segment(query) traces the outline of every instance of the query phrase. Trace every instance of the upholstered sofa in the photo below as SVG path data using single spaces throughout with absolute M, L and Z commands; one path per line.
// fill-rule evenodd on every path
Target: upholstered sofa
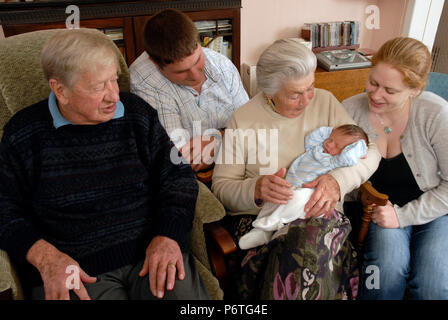
M 0 139 L 3 133 L 3 127 L 13 114 L 22 108 L 47 98 L 50 91 L 40 66 L 40 53 L 44 43 L 56 30 L 45 30 L 32 32 L 15 36 L 0 40 Z M 225 214 L 224 208 L 205 185 L 198 181 L 199 187 L 199 193 L 191 235 L 191 247 L 200 274 L 208 289 L 212 299 L 223 299 L 223 292 L 216 277 L 212 274 L 206 246 L 204 231 L 204 225 L 222 219 Z M 23 299 L 24 297 L 19 278 L 6 252 L 0 250 L 0 297 L 10 297 L 14 299 Z M 120 57 L 120 63 L 122 72 L 119 78 L 120 91 L 129 91 L 129 77 L 128 68 L 117 47 L 117 53 Z M 99 32 L 93 28 L 91 32 Z

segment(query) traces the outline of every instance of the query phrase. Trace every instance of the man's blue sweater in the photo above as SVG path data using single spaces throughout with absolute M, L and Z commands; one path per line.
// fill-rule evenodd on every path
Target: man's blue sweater
M 173 164 L 170 157 L 173 145 L 158 119 L 157 112 L 143 100 L 133 94 L 121 93 L 120 98 L 125 108 L 124 116 L 98 125 L 67 125 L 55 129 L 46 99 L 20 111 L 6 124 L 0 147 L 0 247 L 8 252 L 13 261 L 31 271 L 31 285 L 41 284 L 39 274 L 25 259 L 26 253 L 37 240 L 44 239 L 77 261 L 83 270 L 93 276 L 133 263 L 144 257 L 146 247 L 154 236 L 163 235 L 176 240 L 183 249 L 186 245 L 188 233 L 191 228 L 198 191 L 198 186 L 193 172 L 188 164 Z

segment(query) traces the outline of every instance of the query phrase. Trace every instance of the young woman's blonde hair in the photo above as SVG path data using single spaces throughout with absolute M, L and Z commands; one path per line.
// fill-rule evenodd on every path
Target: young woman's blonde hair
M 425 88 L 428 75 L 430 71 L 432 62 L 430 53 L 427 47 L 421 42 L 415 39 L 407 37 L 397 37 L 384 43 L 376 54 L 372 57 L 372 67 L 380 63 L 386 63 L 400 72 L 404 78 L 404 83 L 411 89 L 419 88 L 421 93 Z
M 120 73 L 120 68 L 116 48 L 114 43 L 98 30 L 90 29 L 67 29 L 56 32 L 45 44 L 41 54 L 41 64 L 47 80 L 51 79 L 55 79 L 61 82 L 68 87 L 72 87 L 76 82 L 81 74 L 87 71 L 91 72 L 95 72 L 97 67 L 107 67 L 113 64 L 117 67 L 117 72 Z

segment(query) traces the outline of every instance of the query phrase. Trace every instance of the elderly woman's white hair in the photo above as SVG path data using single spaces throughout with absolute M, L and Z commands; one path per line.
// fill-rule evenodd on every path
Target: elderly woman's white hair
M 120 73 L 120 67 L 117 55 L 117 50 L 114 43 L 98 30 L 86 29 L 66 29 L 58 32 L 50 38 L 44 46 L 41 55 L 41 62 L 44 73 L 47 79 L 55 79 L 61 82 L 68 87 L 72 87 L 76 82 L 81 74 L 88 71 L 95 72 L 98 66 L 107 67 L 113 64 L 117 67 L 117 72 Z
M 258 61 L 256 69 L 257 85 L 259 89 L 269 96 L 274 96 L 286 81 L 293 79 L 300 79 L 315 71 L 317 64 L 316 55 L 304 45 L 300 43 L 299 39 L 289 38 L 287 39 L 281 39 L 276 41 L 265 50 L 261 55 Z

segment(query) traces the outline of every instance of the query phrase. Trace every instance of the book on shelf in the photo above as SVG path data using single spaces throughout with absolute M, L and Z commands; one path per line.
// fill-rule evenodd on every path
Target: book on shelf
M 208 20 L 196 21 L 194 22 L 197 29 L 199 33 L 217 32 L 220 33 L 231 33 L 232 31 L 232 27 L 231 20 L 227 19 L 228 20 Z
M 103 33 L 107 35 L 111 40 L 116 41 L 122 40 L 124 39 L 123 32 L 123 28 L 106 28 L 108 29 L 104 29 Z
M 232 60 L 232 43 L 225 38 L 232 35 L 232 24 L 230 19 L 225 19 L 223 20 L 203 20 L 194 22 L 197 29 L 200 35 L 201 40 L 201 44 L 203 47 L 207 47 L 213 50 L 222 54 Z
M 231 60 L 232 58 L 232 43 L 226 40 L 225 40 L 223 36 L 211 37 L 207 37 L 207 36 L 202 39 L 202 46 L 207 47 L 225 56 Z
M 327 50 L 331 48 L 337 49 L 345 47 L 348 48 L 358 48 L 360 41 L 360 21 L 334 21 L 332 22 L 305 23 L 301 30 L 300 36 L 304 39 L 311 42 L 312 44 L 313 51 Z
M 123 33 L 123 28 L 107 28 L 105 29 L 99 28 L 96 29 L 103 33 L 111 39 L 119 48 L 125 46 L 125 43 Z

